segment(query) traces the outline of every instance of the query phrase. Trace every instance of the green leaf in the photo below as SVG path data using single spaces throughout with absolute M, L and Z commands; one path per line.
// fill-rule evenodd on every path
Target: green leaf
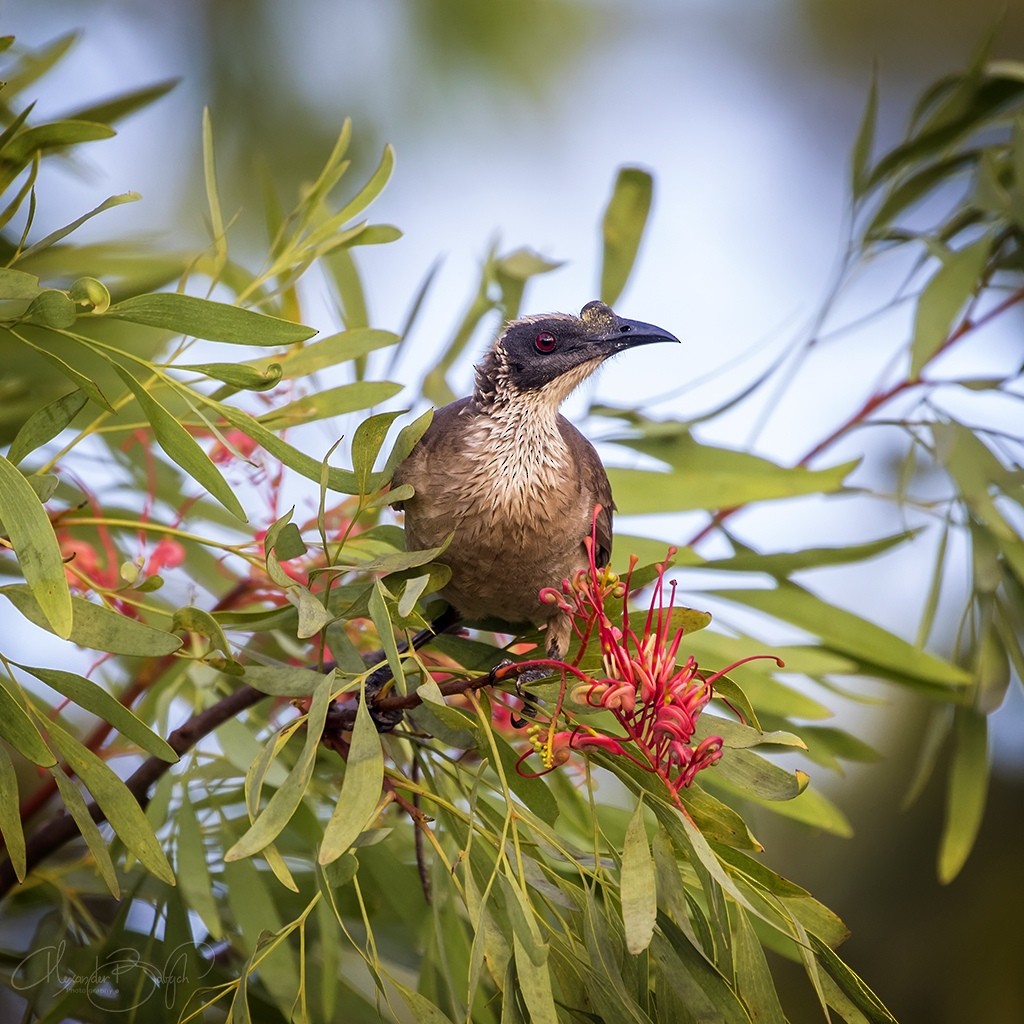
M 619 170 L 610 200 L 605 210 L 602 224 L 603 246 L 600 293 L 601 299 L 612 306 L 620 296 L 632 272 L 651 206 L 653 190 L 653 177 L 647 172 L 635 167 L 624 167 Z
M 911 353 L 911 374 L 915 379 L 948 339 L 956 319 L 970 298 L 982 285 L 982 276 L 992 245 L 992 239 L 986 235 L 949 254 L 921 292 L 917 305 Z
M 220 652 L 232 660 L 232 652 L 230 644 L 222 627 L 210 613 L 194 606 L 185 606 L 175 611 L 171 627 L 172 632 L 188 631 L 206 637 L 209 641 L 210 650 Z
M 853 828 L 845 814 L 817 788 L 807 787 L 795 799 L 782 801 L 772 801 L 764 800 L 751 793 L 745 793 L 744 798 L 752 803 L 766 808 L 779 815 L 820 829 L 831 834 L 846 838 L 853 836 Z M 705 774 L 710 776 L 708 782 L 714 783 L 713 770 Z
M 18 133 L 10 140 L 3 153 L 5 162 L 17 166 L 21 166 L 30 161 L 35 153 L 113 137 L 116 133 L 106 125 L 81 120 L 64 120 L 28 128 Z
M 65 807 L 77 825 L 94 859 L 97 872 L 115 899 L 120 899 L 121 892 L 117 873 L 111 857 L 108 845 L 92 816 L 80 789 L 65 773 L 60 766 L 56 764 L 51 770 L 51 774 L 56 784 Z
M 398 650 L 393 625 L 386 605 L 384 589 L 381 581 L 376 579 L 370 592 L 368 606 L 369 614 L 375 626 L 398 692 L 402 694 L 406 692 L 405 676 L 400 654 Z
M 131 374 L 118 364 L 113 364 L 115 370 L 132 392 L 153 429 L 157 441 L 168 457 L 239 519 L 247 523 L 245 512 L 233 490 L 204 450 L 173 414 L 153 398 L 150 392 Z
M 640 800 L 626 829 L 622 856 L 620 890 L 623 921 L 627 950 L 637 956 L 649 947 L 656 923 L 658 905 L 655 876 L 655 866 L 648 841 L 644 821 L 644 803 Z
M 367 418 L 357 428 L 352 439 L 352 456 L 353 468 L 359 489 L 359 494 L 367 494 L 372 470 L 388 432 L 395 419 L 401 414 L 401 410 L 374 415 Z
M 56 329 L 66 329 L 73 326 L 77 317 L 77 311 L 74 303 L 66 292 L 55 289 L 44 289 L 32 300 L 24 314 L 23 319 L 28 322 Z
M 0 455 L 0 520 L 18 559 L 19 568 L 49 626 L 55 634 L 66 640 L 72 632 L 72 613 L 71 596 L 65 573 L 63 557 L 48 515 L 26 479 L 9 460 Z
M 987 717 L 972 708 L 958 707 L 954 717 L 954 742 L 951 767 L 946 796 L 946 814 L 938 861 L 938 878 L 944 884 L 951 882 L 962 868 L 973 846 L 982 821 L 986 799 L 989 774 L 987 740 Z
M 87 787 L 121 841 L 153 875 L 168 885 L 175 886 L 175 877 L 161 845 L 137 800 L 124 783 L 104 761 L 74 738 L 55 720 L 49 720 L 48 726 L 52 740 L 65 760 Z
M 513 937 L 515 964 L 520 993 L 526 1006 L 531 1024 L 558 1024 L 558 1016 L 555 1005 L 550 971 L 546 963 L 538 964 L 534 962 L 534 954 L 522 943 L 519 933 L 515 930 Z M 546 952 L 547 946 L 541 948 Z
M 50 686 L 113 727 L 126 738 L 134 742 L 145 751 L 170 763 L 178 762 L 178 756 L 170 745 L 161 737 L 156 734 L 129 709 L 96 683 L 79 675 L 63 670 L 34 667 L 15 663 L 24 670 Z
M 929 695 L 950 697 L 950 688 L 967 685 L 972 679 L 965 670 L 917 648 L 881 627 L 853 613 L 829 604 L 793 582 L 783 582 L 773 589 L 719 590 L 710 592 L 724 599 L 755 608 L 800 627 L 817 636 L 830 648 L 853 658 L 862 666 L 875 669 Z
M 312 393 L 305 397 L 286 404 L 259 417 L 260 422 L 275 430 L 341 415 L 368 408 L 388 400 L 403 390 L 403 385 L 386 381 L 360 381 Z
M 188 796 L 188 786 L 182 786 L 180 807 L 175 818 L 176 826 L 176 864 L 178 885 L 190 908 L 197 913 L 214 939 L 219 939 L 223 934 L 223 925 L 213 887 L 201 829 L 192 803 Z
M 185 335 L 214 341 L 263 347 L 285 345 L 306 340 L 316 334 L 315 329 L 289 321 L 222 303 L 183 294 L 164 292 L 131 297 L 111 306 L 103 315 Z
M 399 341 L 398 335 L 387 331 L 360 327 L 331 335 L 303 347 L 290 349 L 280 357 L 274 357 L 274 361 L 279 362 L 285 379 L 296 379 L 359 358 L 382 348 L 394 345 Z M 269 364 L 270 358 L 246 364 L 263 370 Z
M 163 656 L 180 649 L 181 640 L 172 634 L 77 597 L 72 597 L 73 625 L 68 639 L 81 646 L 116 654 L 145 657 Z M 42 628 L 50 628 L 32 592 L 24 585 L 8 585 L 0 588 L 0 594 L 8 598 L 25 617 Z
M 844 994 L 849 998 L 870 1024 L 896 1024 L 896 1020 L 874 993 L 870 989 L 834 952 L 829 946 L 812 933 L 810 939 L 815 957 Z
M 384 763 L 380 737 L 367 708 L 364 687 L 357 706 L 349 752 L 337 803 L 325 829 L 317 861 L 322 865 L 332 863 L 347 851 L 376 815 L 381 796 L 384 774 Z
M 127 203 L 139 201 L 142 197 L 138 192 L 127 192 L 109 197 L 93 209 L 64 226 L 50 233 L 32 245 L 21 254 L 20 259 L 26 259 L 59 242 L 94 217 L 108 210 Z M 95 311 L 102 312 L 102 308 Z
M 114 409 L 93 380 L 76 369 L 42 345 L 36 345 L 23 335 L 12 331 L 11 335 L 42 358 L 48 361 L 61 373 L 67 377 L 95 403 L 107 411 L 113 413 Z
M 36 298 L 41 290 L 38 277 L 34 275 L 10 268 L 0 268 L 0 300 L 30 300 Z
M 5 746 L 0 745 L 0 830 L 9 861 L 19 882 L 24 882 L 27 870 L 25 839 L 19 811 L 20 800 L 17 777 L 14 766 Z
M 795 798 L 806 789 L 810 777 L 801 771 L 790 772 L 746 749 L 734 748 L 725 750 L 722 758 L 713 769 L 715 781 L 725 783 L 743 796 L 755 795 L 761 799 L 771 801 L 787 801 Z
M 324 677 L 322 673 L 309 669 L 293 666 L 282 665 L 272 666 L 245 665 L 245 679 L 250 685 L 264 693 L 276 696 L 299 697 L 310 696 Z
M 783 467 L 749 453 L 700 444 L 688 437 L 627 439 L 620 442 L 668 463 L 678 472 L 609 468 L 608 473 L 619 512 L 623 514 L 727 508 L 758 501 L 837 491 L 858 463 L 852 462 L 821 470 Z
M 305 723 L 305 741 L 301 752 L 285 780 L 275 792 L 248 830 L 224 855 L 225 862 L 236 861 L 260 852 L 279 835 L 294 815 L 308 788 L 331 699 L 334 677 L 332 673 L 322 679 L 315 690 Z
M 196 372 L 221 381 L 235 388 L 253 391 L 264 391 L 274 388 L 281 380 L 283 375 L 280 362 L 269 362 L 263 369 L 243 363 L 212 363 L 177 365 L 169 367 L 176 370 Z
M 122 93 L 110 99 L 86 106 L 66 115 L 69 119 L 107 124 L 119 120 L 152 103 L 166 94 L 178 84 L 179 79 L 173 78 Z
M 12 681 L 8 681 L 5 676 L 0 676 L 0 735 L 25 757 L 41 767 L 51 767 L 58 762 L 19 700 L 10 691 L 10 687 L 18 685 Z M 22 696 L 18 688 L 18 697 Z
M 867 560 L 913 539 L 919 534 L 920 530 L 909 530 L 873 541 L 840 547 L 817 547 L 784 552 L 762 552 L 751 550 L 743 550 L 732 556 L 705 561 L 697 567 L 702 570 L 708 569 L 744 572 L 761 572 L 775 576 L 788 576 L 796 572 L 815 568 L 839 565 Z
M 851 189 L 854 200 L 858 199 L 864 191 L 868 180 L 871 155 L 874 141 L 877 117 L 878 99 L 878 75 L 876 66 L 873 71 L 865 108 L 851 154 Z

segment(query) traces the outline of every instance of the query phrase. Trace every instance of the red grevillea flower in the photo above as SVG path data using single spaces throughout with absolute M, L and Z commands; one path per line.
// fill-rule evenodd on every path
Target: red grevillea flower
M 564 677 L 575 677 L 571 697 L 577 702 L 612 713 L 623 734 L 611 736 L 579 724 L 569 735 L 568 747 L 578 750 L 599 749 L 616 756 L 623 756 L 662 779 L 675 798 L 702 770 L 722 759 L 723 738 L 712 735 L 693 743 L 698 718 L 714 694 L 714 682 L 737 666 L 753 659 L 748 657 L 711 674 L 702 672 L 693 656 L 679 656 L 685 632 L 674 615 L 677 583 L 664 580 L 674 549 L 669 549 L 666 561 L 658 566 L 649 608 L 639 635 L 630 622 L 629 599 L 631 578 L 638 559 L 633 558 L 624 581 L 609 570 L 595 566 L 593 538 L 588 538 L 589 567 L 563 583 L 561 589 L 547 588 L 539 595 L 543 602 L 557 605 L 570 619 L 580 643 L 580 653 L 573 663 L 547 660 L 528 664 L 559 669 Z M 520 761 L 536 750 L 547 771 L 564 761 L 565 733 L 533 727 L 529 736 L 532 748 Z M 592 675 L 579 668 L 590 640 L 596 636 L 600 646 L 603 673 Z M 613 623 L 607 604 L 621 599 L 621 619 Z M 556 748 L 561 748 L 563 757 L 552 756 Z

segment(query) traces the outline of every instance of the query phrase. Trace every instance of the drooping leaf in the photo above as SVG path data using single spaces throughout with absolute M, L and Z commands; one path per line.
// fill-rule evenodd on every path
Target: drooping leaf
M 651 206 L 653 191 L 653 177 L 647 172 L 635 167 L 624 167 L 619 169 L 611 197 L 605 211 L 602 224 L 603 246 L 600 291 L 601 300 L 612 306 L 620 296 L 633 269 Z
M 112 726 L 125 737 L 149 753 L 171 763 L 178 761 L 178 756 L 166 741 L 155 733 L 127 707 L 96 683 L 77 674 L 63 670 L 20 665 L 22 669 L 39 679 Z
M 981 284 L 981 275 L 992 247 L 992 239 L 986 235 L 948 255 L 922 291 L 917 305 L 911 354 L 911 374 L 916 377 L 940 349 L 949 336 L 957 316 Z
M 5 746 L 0 745 L 0 832 L 9 861 L 19 882 L 24 882 L 27 870 L 25 839 L 19 809 L 19 791 L 16 772 L 10 756 Z
M 286 404 L 260 417 L 260 422 L 274 429 L 279 429 L 341 415 L 375 406 L 393 397 L 403 389 L 403 385 L 386 381 L 361 381 L 311 393 L 305 397 Z
M 319 864 L 330 864 L 347 851 L 370 822 L 380 802 L 384 768 L 381 740 L 368 710 L 364 693 L 357 706 L 349 753 L 337 803 L 325 829 L 318 857 Z
M 172 653 L 181 646 L 181 641 L 177 636 L 78 597 L 72 597 L 73 623 L 68 639 L 81 646 L 116 654 L 144 657 L 160 656 Z M 0 594 L 8 598 L 25 617 L 37 625 L 49 629 L 49 625 L 30 589 L 21 585 L 0 586 Z
M 138 801 L 125 784 L 104 761 L 77 740 L 53 719 L 49 723 L 51 738 L 63 757 L 87 787 L 122 842 L 153 875 L 168 885 L 175 886 L 175 877 L 163 849 Z
M 655 876 L 655 867 L 645 829 L 643 801 L 639 801 L 627 827 L 623 846 L 620 889 L 624 930 L 627 949 L 631 954 L 638 955 L 649 946 L 654 933 L 658 906 Z
M 861 665 L 878 670 L 928 694 L 950 696 L 950 689 L 970 683 L 970 675 L 962 669 L 912 645 L 885 629 L 853 613 L 830 604 L 792 582 L 782 582 L 773 589 L 721 590 L 712 591 L 719 597 L 758 609 L 807 630 L 818 637 L 829 647 L 858 661 Z
M 18 559 L 19 568 L 49 626 L 58 636 L 67 639 L 72 633 L 72 604 L 61 551 L 51 522 L 38 498 L 22 474 L 7 458 L 0 456 L 0 522 Z
M 223 303 L 178 293 L 162 292 L 131 297 L 111 306 L 103 315 L 173 332 L 179 334 L 221 342 L 265 347 L 286 345 L 306 340 L 316 333 L 315 329 L 289 321 Z
M 954 717 L 954 741 L 951 766 L 946 796 L 946 814 L 938 861 L 938 876 L 941 883 L 949 883 L 957 876 L 971 851 L 980 828 L 986 800 L 989 772 L 986 716 L 971 708 L 957 708 Z
M 225 861 L 236 861 L 259 852 L 276 838 L 290 821 L 306 793 L 323 730 L 334 682 L 333 673 L 322 679 L 315 689 L 306 721 L 306 735 L 302 750 L 287 777 L 243 836 L 228 849 L 224 856 Z
M 246 514 L 235 493 L 207 454 L 193 437 L 181 424 L 177 418 L 155 399 L 139 380 L 118 364 L 114 364 L 115 370 L 132 392 L 153 429 L 157 441 L 168 456 L 175 463 L 239 519 L 246 523 Z
M 70 779 L 59 765 L 51 767 L 51 774 L 56 784 L 64 805 L 74 820 L 93 857 L 97 871 L 113 898 L 118 900 L 121 894 L 120 885 L 115 867 L 113 863 L 108 845 L 92 816 L 84 797 L 75 782 Z

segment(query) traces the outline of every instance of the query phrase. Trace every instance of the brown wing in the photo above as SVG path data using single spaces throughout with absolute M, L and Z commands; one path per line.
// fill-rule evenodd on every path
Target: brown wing
M 471 398 L 463 398 L 435 411 L 431 424 L 415 446 L 409 456 L 400 464 L 393 477 L 392 485 L 396 487 L 404 483 L 411 484 L 417 491 L 423 484 L 437 458 L 444 459 L 444 446 L 452 444 L 459 434 L 453 429 L 455 420 L 470 402 Z M 397 509 L 402 510 L 405 502 L 397 501 L 392 504 Z
M 591 493 L 593 503 L 601 506 L 596 522 L 596 542 L 595 561 L 600 568 L 606 566 L 610 560 L 613 533 L 612 516 L 615 507 L 609 481 L 601 460 L 593 446 L 585 436 L 564 417 L 560 415 L 558 419 L 558 428 L 579 470 L 581 490 Z M 589 535 L 592 527 L 592 508 L 584 522 L 580 524 L 581 532 L 580 540 Z

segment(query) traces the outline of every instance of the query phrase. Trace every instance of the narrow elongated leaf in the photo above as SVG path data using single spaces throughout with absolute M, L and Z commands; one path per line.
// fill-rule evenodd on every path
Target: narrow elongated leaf
M 315 329 L 289 321 L 222 303 L 183 294 L 164 292 L 131 297 L 111 306 L 103 315 L 185 335 L 214 341 L 263 347 L 285 345 L 305 340 L 316 334 Z
M 47 746 L 34 723 L 23 707 L 21 702 L 9 691 L 8 687 L 16 687 L 15 683 L 0 675 L 0 735 L 26 758 L 43 767 L 50 767 L 57 763 L 57 759 Z M 23 700 L 19 689 L 18 696 Z
M 77 218 L 68 224 L 52 232 L 32 245 L 24 251 L 21 258 L 28 258 L 55 244 L 72 233 L 85 223 L 94 217 L 110 209 L 127 203 L 139 201 L 142 197 L 138 192 L 128 192 L 111 196 L 87 213 Z
M 166 741 L 156 734 L 129 709 L 96 683 L 79 675 L 64 670 L 34 667 L 19 664 L 18 666 L 72 700 L 81 707 L 89 711 L 118 730 L 123 736 L 139 745 L 146 752 L 173 764 L 179 757 Z
M 792 800 L 806 789 L 810 777 L 801 771 L 790 772 L 745 748 L 727 749 L 722 759 L 714 768 L 715 781 L 727 783 L 743 795 L 753 794 L 765 800 L 776 801 Z
M 536 965 L 530 951 L 521 941 L 518 932 L 513 932 L 513 940 L 516 974 L 521 995 L 528 1011 L 531 1024 L 558 1024 L 558 1016 L 555 1005 L 550 972 L 546 963 Z
M 19 470 L 4 457 L 0 455 L 0 520 L 18 559 L 19 567 L 49 626 L 58 636 L 67 639 L 72 632 L 72 604 L 61 552 L 51 523 L 37 496 Z
M 655 866 L 648 841 L 644 821 L 644 803 L 639 801 L 626 829 L 622 857 L 620 890 L 623 920 L 627 949 L 631 954 L 638 955 L 650 945 L 656 923 L 658 902 L 657 898 Z
M 213 938 L 220 938 L 223 933 L 223 927 L 213 889 L 202 833 L 193 805 L 188 796 L 187 787 L 183 787 L 181 802 L 176 818 L 176 863 L 178 884 L 187 903 L 200 917 Z
M 864 190 L 868 179 L 871 155 L 874 142 L 878 102 L 878 76 L 876 67 L 873 72 L 865 108 L 851 154 L 851 189 L 854 200 L 858 199 Z
M 25 839 L 19 812 L 20 799 L 16 771 L 5 746 L 0 745 L 0 830 L 9 860 L 19 882 L 24 882 L 27 869 Z
M 311 695 L 316 687 L 324 678 L 322 674 L 311 669 L 285 665 L 271 666 L 247 665 L 245 669 L 245 679 L 250 685 L 264 693 L 276 696 L 301 697 Z
M 605 210 L 602 225 L 603 244 L 600 295 L 604 302 L 612 306 L 620 296 L 632 271 L 649 214 L 653 192 L 653 177 L 647 172 L 635 167 L 624 167 L 619 170 L 610 200 Z
M 108 126 L 92 122 L 75 120 L 65 120 L 28 128 L 18 133 L 8 143 L 4 150 L 4 160 L 15 166 L 23 165 L 29 161 L 36 152 L 44 151 L 113 137 L 116 133 Z
M 20 428 L 12 444 L 7 457 L 14 466 L 20 463 L 24 457 L 54 438 L 67 427 L 89 400 L 83 390 L 75 389 L 34 412 Z
M 81 646 L 116 654 L 145 657 L 161 656 L 172 653 L 180 648 L 182 640 L 172 634 L 120 614 L 104 606 L 94 604 L 78 597 L 72 597 L 73 625 L 68 639 Z M 0 594 L 8 598 L 28 620 L 48 630 L 49 625 L 32 592 L 23 585 L 8 585 L 0 588 Z
M 986 799 L 989 774 L 987 740 L 987 717 L 972 708 L 956 708 L 954 720 L 954 741 L 953 756 L 946 797 L 946 815 L 938 862 L 938 876 L 941 883 L 949 883 L 958 875 L 972 848 L 982 821 Z
M 762 501 L 819 493 L 832 493 L 842 488 L 845 479 L 858 463 L 853 462 L 822 470 L 783 467 L 747 453 L 693 444 L 680 439 L 670 447 L 655 443 L 627 442 L 630 446 L 667 461 L 681 472 L 674 473 L 609 467 L 608 473 L 619 511 L 624 514 L 726 508 Z
M 787 576 L 795 572 L 813 568 L 838 565 L 870 559 L 914 538 L 921 531 L 906 531 L 873 541 L 841 547 L 817 547 L 785 552 L 772 552 L 742 551 L 730 557 L 709 560 L 701 564 L 698 568 L 744 572 L 761 572 L 779 576 Z
M 872 991 L 834 952 L 829 946 L 812 933 L 810 939 L 814 953 L 820 964 L 845 995 L 849 998 L 870 1024 L 896 1024 L 896 1019 Z
M 315 392 L 301 399 L 291 402 L 260 417 L 260 422 L 275 429 L 307 423 L 368 408 L 388 400 L 403 389 L 403 385 L 385 381 L 361 381 Z
M 916 377 L 948 338 L 957 316 L 981 284 L 981 276 L 992 245 L 992 239 L 986 235 L 949 254 L 923 290 L 918 300 L 911 353 L 911 374 Z
M 853 613 L 829 604 L 796 584 L 785 582 L 772 589 L 727 590 L 713 591 L 720 597 L 759 609 L 811 632 L 831 648 L 855 659 L 864 666 L 875 667 L 910 685 L 936 695 L 948 692 L 948 688 L 966 685 L 971 681 L 970 675 L 961 668 L 917 648 L 881 627 Z
M 166 408 L 156 401 L 135 377 L 115 363 L 115 370 L 135 396 L 144 414 L 151 424 L 157 441 L 168 457 L 244 523 L 248 521 L 245 512 L 234 492 L 210 458 L 194 438 Z
M 397 691 L 403 695 L 406 691 L 405 674 L 397 644 L 393 626 L 386 604 L 383 586 L 379 580 L 375 580 L 369 596 L 368 610 L 371 618 L 378 632 Z
M 255 854 L 272 842 L 288 824 L 306 793 L 323 731 L 334 683 L 333 673 L 321 680 L 315 690 L 306 721 L 306 736 L 302 751 L 285 780 L 273 795 L 247 832 L 225 853 L 225 861 L 235 861 Z
M 234 387 L 245 390 L 262 391 L 268 390 L 276 386 L 282 378 L 282 370 L 279 362 L 269 362 L 263 370 L 244 363 L 213 363 L 178 365 L 171 367 L 176 370 L 191 371 L 219 380 Z
M 64 805 L 76 823 L 94 859 L 97 872 L 114 898 L 119 900 L 121 893 L 117 873 L 111 857 L 108 845 L 100 831 L 79 788 L 65 773 L 58 764 L 51 769 L 51 774 L 57 786 Z
M 169 885 L 175 885 L 175 876 L 151 825 L 136 799 L 123 782 L 104 761 L 74 738 L 55 719 L 48 722 L 51 738 L 63 757 L 87 787 L 122 842 L 154 876 Z
M 121 119 L 157 100 L 174 88 L 180 79 L 173 78 L 122 93 L 112 98 L 80 108 L 66 115 L 68 119 L 89 121 L 104 124 L 108 124 Z
M 357 706 L 349 753 L 337 803 L 325 829 L 318 857 L 319 864 L 328 864 L 336 860 L 349 849 L 376 813 L 381 796 L 384 767 L 381 740 L 366 705 L 365 691 Z
M 113 407 L 95 383 L 88 377 L 43 346 L 35 344 L 22 334 L 12 331 L 10 336 L 14 337 L 52 365 L 88 396 L 90 400 L 110 413 L 115 412 Z
M 368 328 L 355 328 L 329 336 L 299 348 L 293 348 L 273 360 L 279 363 L 285 379 L 296 379 L 359 358 L 379 349 L 394 345 L 399 341 L 398 336 L 391 332 Z M 269 358 L 253 361 L 247 365 L 263 370 L 272 362 Z

